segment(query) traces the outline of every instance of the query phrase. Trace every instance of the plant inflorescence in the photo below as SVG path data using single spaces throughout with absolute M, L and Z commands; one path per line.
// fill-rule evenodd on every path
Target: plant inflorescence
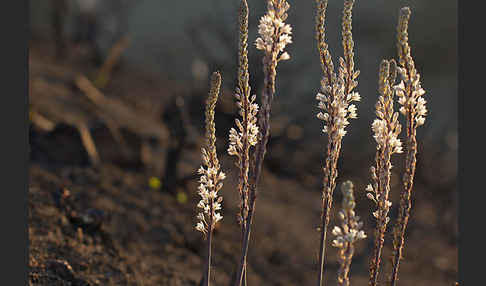
M 363 224 L 360 220 L 360 217 L 356 215 L 354 209 L 356 205 L 354 197 L 354 186 L 351 181 L 347 181 L 342 184 L 341 189 L 343 195 L 342 208 L 339 212 L 339 217 L 341 221 L 341 226 L 335 226 L 332 231 L 332 234 L 336 236 L 332 243 L 333 246 L 339 248 L 338 259 L 340 266 L 337 279 L 339 285 L 344 286 L 349 286 L 350 284 L 349 273 L 353 255 L 354 255 L 355 243 L 359 240 L 365 239 L 367 237 L 363 230 L 361 230 Z
M 401 195 L 398 217 L 394 231 L 394 250 L 392 260 L 393 269 L 390 280 L 392 286 L 396 286 L 399 266 L 405 242 L 405 233 L 410 214 L 411 206 L 411 194 L 413 187 L 416 165 L 417 144 L 416 133 L 417 127 L 424 124 L 427 111 L 425 104 L 426 100 L 422 97 L 425 93 L 424 89 L 421 87 L 420 76 L 415 67 L 414 61 L 411 55 L 411 50 L 408 41 L 408 24 L 411 12 L 407 6 L 400 10 L 399 22 L 397 28 L 397 33 L 398 37 L 397 45 L 399 60 L 399 65 L 398 70 L 401 77 L 401 82 L 396 87 L 396 92 L 399 99 L 399 103 L 403 106 L 399 109 L 406 121 L 406 151 L 405 173 L 403 176 L 403 188 Z
M 206 146 L 201 149 L 202 153 L 203 165 L 197 171 L 201 175 L 198 195 L 202 196 L 197 206 L 201 211 L 197 214 L 198 221 L 196 229 L 206 235 L 208 244 L 207 249 L 207 256 L 205 277 L 206 285 L 210 285 L 211 259 L 211 253 L 212 235 L 215 225 L 222 219 L 222 215 L 217 211 L 221 210 L 222 196 L 218 195 L 223 185 L 222 181 L 227 177 L 220 169 L 220 164 L 217 157 L 215 129 L 214 112 L 220 89 L 221 83 L 221 76 L 218 72 L 214 72 L 211 78 L 211 86 L 208 98 L 206 104 L 206 110 L 205 114 L 206 120 Z
M 248 59 L 247 42 L 248 44 L 248 3 L 244 0 L 240 2 L 239 19 L 239 51 L 238 56 L 239 60 L 238 73 L 238 86 L 236 87 L 235 96 L 239 110 L 240 119 L 235 119 L 237 129 L 233 128 L 230 129 L 228 154 L 236 157 L 237 161 L 236 164 L 239 169 L 239 174 L 238 189 L 240 196 L 240 206 L 239 221 L 241 228 L 241 240 L 244 242 L 249 212 L 249 190 L 250 148 L 257 145 L 259 129 L 257 125 L 257 114 L 259 107 L 255 101 L 257 95 L 251 95 L 251 88 L 249 84 Z M 242 255 L 237 280 L 245 280 L 246 274 L 246 255 Z M 242 242 L 242 253 L 245 253 L 246 247 Z
M 372 128 L 377 145 L 377 149 L 375 159 L 375 165 L 371 167 L 372 184 L 369 184 L 366 189 L 368 197 L 376 204 L 377 210 L 372 214 L 376 218 L 375 243 L 375 251 L 370 266 L 370 285 L 376 285 L 378 277 L 385 234 L 387 225 L 390 219 L 388 214 L 392 204 L 389 200 L 389 195 L 391 187 L 391 156 L 396 153 L 402 153 L 401 141 L 397 138 L 401 131 L 401 126 L 398 120 L 398 112 L 395 112 L 393 107 L 394 97 L 394 93 L 392 89 L 396 76 L 395 61 L 391 61 L 383 60 L 380 66 L 379 77 L 379 89 L 380 95 L 376 107 L 376 111 L 377 119 L 373 120 Z
M 374 251 L 370 261 L 369 286 L 379 285 L 379 274 L 382 267 L 382 254 L 388 225 L 390 221 L 392 155 L 405 153 L 405 170 L 398 214 L 394 227 L 392 266 L 389 281 L 391 286 L 397 285 L 398 272 L 405 242 L 405 233 L 411 210 L 411 198 L 416 166 L 417 144 L 416 129 L 424 124 L 427 111 L 419 74 L 416 69 L 408 42 L 408 22 L 410 18 L 410 8 L 401 8 L 397 30 L 398 60 L 381 60 L 378 77 L 378 99 L 375 106 L 376 119 L 370 124 L 376 146 L 375 160 L 371 169 L 371 183 L 366 188 L 366 196 L 377 206 L 371 213 L 376 221 L 374 236 Z M 292 42 L 292 27 L 285 22 L 290 5 L 284 0 L 268 0 L 266 14 L 261 17 L 258 27 L 259 36 L 255 42 L 256 49 L 263 51 L 264 82 L 259 105 L 255 94 L 251 94 L 248 67 L 248 22 L 249 8 L 246 0 L 241 0 L 239 10 L 239 40 L 237 82 L 235 97 L 239 115 L 229 133 L 228 155 L 234 156 L 238 172 L 239 213 L 238 220 L 241 230 L 241 254 L 236 273 L 235 286 L 247 285 L 247 256 L 258 188 L 270 133 L 270 112 L 275 93 L 276 70 L 278 62 L 291 59 L 285 47 Z M 354 0 L 345 0 L 342 19 L 342 37 L 343 55 L 336 70 L 326 40 L 326 30 L 325 19 L 328 0 L 316 0 L 315 34 L 322 72 L 319 92 L 316 96 L 319 110 L 317 118 L 323 121 L 323 132 L 328 136 L 323 173 L 323 181 L 321 206 L 320 237 L 317 280 L 319 286 L 324 284 L 327 230 L 330 222 L 334 191 L 338 180 L 338 163 L 341 153 L 342 141 L 350 120 L 357 118 L 357 108 L 354 102 L 362 101 L 360 94 L 355 91 L 359 70 L 355 69 L 352 32 L 352 15 Z M 201 199 L 197 206 L 200 210 L 196 229 L 204 234 L 207 239 L 207 257 L 203 285 L 210 285 L 212 234 L 215 226 L 221 219 L 222 197 L 220 193 L 225 175 L 221 170 L 216 151 L 214 112 L 221 84 L 221 75 L 216 71 L 211 78 L 211 87 L 206 105 L 206 145 L 202 150 L 203 166 L 197 171 L 200 175 L 199 195 Z M 332 228 L 332 245 L 338 249 L 339 268 L 337 278 L 338 285 L 350 286 L 350 269 L 356 242 L 368 238 L 362 229 L 363 223 L 355 212 L 354 184 L 350 181 L 340 184 L 343 197 L 342 207 L 338 214 L 340 224 Z M 405 120 L 406 136 L 403 145 L 400 136 L 402 129 L 400 112 Z M 401 107 L 395 112 L 395 98 Z
M 360 72 L 354 70 L 354 54 L 353 50 L 354 44 L 352 37 L 352 16 L 353 0 L 345 0 L 342 21 L 342 40 L 344 56 L 339 58 L 339 66 L 337 75 L 334 69 L 332 58 L 325 40 L 325 18 L 328 2 L 327 0 L 317 0 L 316 29 L 316 39 L 321 62 L 322 76 L 320 92 L 317 94 L 318 106 L 322 111 L 317 114 L 318 118 L 324 121 L 324 126 L 322 131 L 328 135 L 326 159 L 323 169 L 323 180 L 320 234 L 318 286 L 322 285 L 324 276 L 326 239 L 333 199 L 333 194 L 336 184 L 338 173 L 337 163 L 340 156 L 342 141 L 347 132 L 345 129 L 351 119 L 357 118 L 357 109 L 353 102 L 362 100 L 360 94 L 353 91 L 357 84 L 357 78 Z

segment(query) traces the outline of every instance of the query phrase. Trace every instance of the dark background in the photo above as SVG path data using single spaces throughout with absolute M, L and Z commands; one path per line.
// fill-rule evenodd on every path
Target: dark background
M 121 126 L 122 135 L 131 155 L 123 156 L 119 141 L 112 140 L 106 120 L 97 115 L 87 121 L 102 163 L 94 167 L 87 155 L 74 125 L 64 117 L 53 119 L 57 127 L 49 131 L 34 124 L 31 129 L 31 175 L 31 211 L 29 227 L 37 230 L 34 217 L 42 215 L 52 202 L 33 200 L 43 192 L 50 193 L 60 186 L 69 186 L 82 208 L 96 207 L 110 214 L 103 225 L 128 262 L 141 275 L 132 281 L 120 262 L 107 258 L 94 261 L 117 269 L 115 286 L 130 283 L 137 285 L 188 285 L 200 279 L 204 253 L 203 241 L 192 229 L 196 201 L 196 178 L 192 177 L 200 162 L 198 146 L 203 143 L 203 103 L 207 94 L 209 74 L 216 69 L 222 71 L 223 87 L 216 119 L 220 157 L 225 171 L 230 175 L 223 190 L 225 201 L 224 221 L 215 241 L 215 279 L 221 284 L 229 280 L 239 253 L 239 241 L 236 221 L 235 167 L 226 153 L 228 132 L 236 112 L 232 91 L 235 86 L 237 55 L 237 1 L 31 1 L 30 81 L 31 85 L 31 110 L 46 117 L 53 116 L 46 102 L 53 90 L 64 88 L 70 106 L 83 106 L 83 112 L 90 114 L 107 107 L 92 107 L 74 85 L 70 74 L 83 74 L 95 83 L 112 46 L 124 35 L 129 35 L 130 41 L 106 83 L 97 86 L 106 97 L 119 100 L 167 127 L 170 135 L 166 143 Z M 371 129 L 377 95 L 378 64 L 384 58 L 396 58 L 396 28 L 399 8 L 410 5 L 412 12 L 409 28 L 409 41 L 417 68 L 420 73 L 429 111 L 425 125 L 418 130 L 419 150 L 414 201 L 401 277 L 404 284 L 431 285 L 452 285 L 457 276 L 457 181 L 457 1 L 356 1 L 353 12 L 353 32 L 356 66 L 361 72 L 357 89 L 363 98 L 358 104 L 358 118 L 350 123 L 343 145 L 338 183 L 349 178 L 355 182 L 358 203 L 357 212 L 363 217 L 370 240 L 358 249 L 351 271 L 356 283 L 365 284 L 371 251 L 372 205 L 365 197 L 364 188 L 370 179 L 369 168 L 373 161 L 375 147 Z M 318 235 L 314 230 L 318 224 L 321 171 L 326 141 L 317 114 L 315 94 L 319 86 L 320 70 L 314 34 L 314 1 L 291 1 L 288 21 L 293 27 L 293 43 L 287 47 L 292 60 L 280 63 L 277 69 L 276 99 L 272 111 L 272 135 L 267 156 L 261 197 L 257 204 L 254 240 L 260 242 L 250 246 L 250 283 L 255 284 L 285 285 L 313 283 L 316 270 Z M 76 229 L 62 228 L 58 237 L 52 235 L 59 226 L 54 219 L 43 233 L 31 236 L 31 244 L 38 252 L 31 253 L 31 279 L 42 281 L 52 272 L 51 259 L 63 259 L 72 264 L 74 276 L 93 282 L 95 274 L 106 279 L 106 273 L 83 269 L 79 262 L 69 259 L 85 242 L 62 251 L 51 251 L 52 257 L 44 253 L 47 241 L 76 239 Z M 342 55 L 340 28 L 342 1 L 330 1 L 327 13 L 327 39 L 334 62 Z M 117 193 L 132 193 L 135 198 L 171 206 L 155 214 L 143 214 L 143 220 L 129 219 L 132 224 L 117 224 L 117 217 L 131 217 L 149 207 L 142 202 L 140 206 L 130 198 Z M 249 45 L 251 89 L 258 94 L 262 85 L 261 52 Z M 255 42 L 258 18 L 266 11 L 264 1 L 250 1 L 249 43 Z M 398 205 L 403 156 L 397 156 L 394 162 L 392 201 Z M 149 177 L 157 177 L 162 181 L 161 194 L 147 194 Z M 328 281 L 333 281 L 336 268 L 335 252 L 330 251 Z M 55 32 L 56 5 L 65 7 L 60 18 L 61 38 Z M 116 177 L 132 177 L 137 178 L 118 186 Z M 101 183 L 115 186 L 111 195 L 106 195 Z M 133 265 L 147 255 L 147 269 Z M 160 224 L 159 216 L 180 216 Z M 334 210 L 339 207 L 340 195 L 336 190 Z M 160 278 L 144 280 L 148 272 Z M 45 84 L 32 84 L 39 77 Z M 142 223 L 148 225 L 146 230 L 138 229 Z M 388 235 L 386 245 L 390 247 L 392 238 Z M 136 230 L 119 230 L 132 225 Z M 45 188 L 43 180 L 51 182 Z M 96 180 L 85 179 L 97 175 Z

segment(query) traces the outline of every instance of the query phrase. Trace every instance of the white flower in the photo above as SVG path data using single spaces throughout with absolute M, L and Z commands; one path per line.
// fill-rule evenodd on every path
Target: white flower
M 402 108 L 401 106 L 399 110 L 400 112 L 401 113 L 404 115 L 406 115 L 407 112 L 405 107 L 403 105 Z
M 374 190 L 371 184 L 368 184 L 366 187 L 366 192 L 372 193 L 373 191 L 374 193 Z
M 292 34 L 292 28 L 289 24 L 285 24 L 282 28 L 281 31 L 282 33 L 287 34 Z
M 206 233 L 206 228 L 204 224 L 202 223 L 204 222 L 199 222 L 196 224 L 196 228 L 195 226 L 196 230 L 197 230 L 201 232 Z
M 425 121 L 425 117 L 421 116 L 420 116 L 416 118 L 417 126 L 419 126 L 423 125 Z
M 412 96 L 416 97 L 420 97 L 425 94 L 425 90 L 424 89 L 420 87 L 418 90 L 412 92 Z
M 218 176 L 218 180 L 221 181 L 225 179 L 226 177 L 225 173 L 221 172 L 220 172 Z
M 379 210 L 378 210 L 374 212 L 372 214 L 377 220 L 379 217 Z
M 332 234 L 336 236 L 342 235 L 342 232 L 340 227 L 336 226 L 335 226 L 332 231 Z
M 256 48 L 260 50 L 264 50 L 265 48 L 265 44 L 263 40 L 264 39 L 258 38 L 257 38 L 255 42 Z
M 213 205 L 213 209 L 216 210 L 214 211 L 221 210 L 221 204 L 217 202 L 216 201 Z
M 357 110 L 356 106 L 354 104 L 350 104 L 352 105 L 349 105 L 348 109 L 349 113 L 349 118 L 353 118 L 353 119 L 357 118 L 356 110 Z
M 279 60 L 286 60 L 290 59 L 290 55 L 286 52 L 285 52 L 281 54 Z
M 353 92 L 352 91 L 350 100 L 347 101 L 360 101 L 361 99 L 361 97 L 359 93 L 357 92 Z
M 197 206 L 198 208 L 202 208 L 203 209 L 205 205 L 205 202 L 203 198 L 202 200 L 200 200 Z
M 320 93 L 317 93 L 316 98 L 318 101 L 326 103 L 324 102 L 327 102 L 327 98 L 324 94 Z
M 214 223 L 217 223 L 222 220 L 223 216 L 222 218 L 222 214 L 221 216 L 220 213 L 215 213 L 213 219 L 214 219 Z
M 338 133 L 337 134 L 338 138 L 341 138 L 345 136 L 347 132 L 347 130 L 346 132 L 343 128 L 339 128 L 341 129 L 338 129 Z
M 362 230 L 360 230 L 357 235 L 357 239 L 363 239 L 367 237 L 364 231 Z
M 425 116 L 427 112 L 426 105 L 425 107 L 426 101 L 424 98 L 420 97 L 419 97 L 417 101 L 416 110 L 418 115 L 421 116 Z
M 288 34 L 283 34 L 279 37 L 279 41 L 284 48 L 287 44 L 288 44 L 292 43 L 292 39 L 290 35 Z
M 332 241 L 332 245 L 335 247 L 340 248 L 342 248 L 344 244 L 344 238 L 342 237 L 337 237 L 336 239 Z
M 324 113 L 320 112 L 317 114 L 317 118 L 322 119 L 320 120 L 328 121 L 329 117 L 329 114 L 328 113 Z

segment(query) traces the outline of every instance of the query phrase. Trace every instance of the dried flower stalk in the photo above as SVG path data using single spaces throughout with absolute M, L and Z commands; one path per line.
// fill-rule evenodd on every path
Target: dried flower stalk
M 333 246 L 339 248 L 338 259 L 340 266 L 337 279 L 338 285 L 345 286 L 350 286 L 349 275 L 350 267 L 354 253 L 354 244 L 359 240 L 366 238 L 366 234 L 361 229 L 363 224 L 360 220 L 360 217 L 355 215 L 354 209 L 356 204 L 353 192 L 353 185 L 351 181 L 347 181 L 342 184 L 341 189 L 343 195 L 342 208 L 339 213 L 339 217 L 341 221 L 341 227 L 335 226 L 331 233 L 337 237 L 333 241 Z
M 247 42 L 248 40 L 248 5 L 246 0 L 242 0 L 240 4 L 239 17 L 239 48 L 238 85 L 236 89 L 235 96 L 239 110 L 240 119 L 235 120 L 238 131 L 234 128 L 230 128 L 228 153 L 236 157 L 236 164 L 239 169 L 239 178 L 238 189 L 240 196 L 240 211 L 238 219 L 241 226 L 242 242 L 244 236 L 248 211 L 249 182 L 250 148 L 258 143 L 258 131 L 257 120 L 258 104 L 255 103 L 256 95 L 250 96 L 251 89 L 249 83 L 248 60 Z M 245 269 L 246 261 L 243 261 L 243 280 L 245 280 Z
M 207 248 L 208 246 L 204 285 L 209 286 L 210 282 L 211 262 L 211 253 L 212 233 L 216 224 L 222 219 L 222 215 L 217 211 L 221 210 L 222 197 L 217 194 L 221 189 L 223 184 L 222 182 L 226 176 L 220 169 L 220 165 L 217 157 L 214 115 L 214 111 L 221 85 L 221 75 L 217 72 L 213 72 L 211 79 L 211 86 L 208 99 L 206 103 L 205 119 L 206 127 L 206 147 L 202 149 L 203 166 L 198 169 L 198 173 L 201 175 L 200 180 L 200 184 L 198 188 L 201 199 L 197 206 L 202 211 L 197 214 L 198 223 L 195 228 L 207 237 Z
M 415 67 L 408 42 L 408 24 L 411 12 L 408 7 L 404 7 L 400 11 L 399 21 L 397 29 L 398 38 L 397 49 L 398 47 L 399 65 L 398 70 L 402 80 L 395 88 L 397 94 L 401 105 L 400 111 L 406 119 L 407 133 L 406 147 L 407 151 L 405 167 L 405 173 L 403 177 L 403 184 L 397 221 L 394 230 L 394 250 L 392 260 L 393 267 L 390 279 L 390 285 L 395 286 L 397 283 L 399 264 L 401 259 L 405 241 L 405 232 L 410 214 L 411 204 L 411 195 L 415 173 L 417 148 L 416 131 L 417 127 L 424 124 L 427 111 L 425 106 L 426 102 L 422 97 L 425 93 L 420 84 L 420 76 Z
M 344 52 L 344 58 L 340 57 L 339 62 L 338 75 L 334 72 L 334 67 L 327 43 L 325 41 L 325 15 L 327 8 L 328 0 L 316 0 L 317 5 L 316 20 L 316 38 L 321 64 L 323 75 L 321 82 L 321 89 L 316 98 L 318 101 L 318 108 L 324 111 L 318 113 L 317 117 L 324 121 L 324 125 L 323 132 L 328 134 L 327 154 L 325 165 L 323 169 L 323 179 L 320 246 L 319 261 L 318 286 L 322 285 L 324 273 L 326 239 L 332 205 L 332 198 L 336 183 L 336 179 L 338 175 L 337 164 L 340 154 L 342 139 L 346 133 L 345 128 L 349 123 L 348 119 L 352 119 L 357 118 L 356 107 L 352 102 L 361 100 L 361 96 L 352 90 L 358 85 L 356 80 L 360 71 L 354 71 L 354 54 L 353 50 L 354 44 L 352 37 L 352 9 L 354 4 L 354 0 L 345 0 L 342 21 L 342 41 Z
M 402 153 L 402 145 L 398 136 L 401 131 L 401 126 L 398 120 L 399 113 L 394 111 L 393 105 L 394 97 L 394 93 L 393 88 L 396 77 L 396 64 L 394 60 L 389 61 L 383 60 L 380 66 L 379 77 L 379 89 L 380 95 L 376 107 L 376 113 L 377 117 L 372 124 L 372 129 L 374 133 L 374 138 L 377 143 L 377 148 L 375 160 L 375 166 L 371 167 L 372 184 L 369 184 L 366 189 L 368 198 L 372 200 L 376 205 L 377 209 L 373 214 L 377 221 L 375 232 L 375 246 L 374 255 L 370 264 L 370 285 L 377 285 L 377 281 L 380 267 L 382 250 L 384 243 L 384 237 L 389 219 L 388 214 L 392 203 L 388 200 L 390 191 L 391 171 L 392 166 L 391 161 L 391 156 L 396 153 Z
M 244 230 L 242 250 L 242 256 L 237 274 L 236 285 L 241 285 L 247 254 L 252 222 L 253 214 L 255 207 L 257 188 L 260 179 L 263 162 L 266 151 L 266 147 L 270 132 L 270 112 L 275 90 L 276 67 L 279 61 L 290 59 L 289 53 L 283 51 L 286 45 L 292 42 L 291 37 L 292 30 L 290 25 L 283 22 L 287 19 L 287 11 L 290 7 L 286 0 L 267 0 L 267 13 L 260 20 L 258 31 L 260 35 L 255 42 L 256 48 L 264 51 L 263 63 L 264 77 L 264 86 L 262 95 L 261 108 L 259 112 L 259 121 L 260 141 L 257 145 L 252 168 L 252 184 L 250 184 L 248 210 Z

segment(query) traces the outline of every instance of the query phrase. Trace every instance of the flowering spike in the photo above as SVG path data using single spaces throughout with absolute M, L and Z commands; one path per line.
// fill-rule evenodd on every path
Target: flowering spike
M 316 20 L 316 38 L 321 64 L 322 74 L 321 87 L 316 97 L 318 101 L 317 105 L 320 110 L 317 117 L 325 122 L 322 131 L 327 134 L 328 141 L 327 148 L 327 156 L 323 170 L 324 172 L 322 196 L 321 229 L 319 263 L 318 285 L 321 286 L 323 281 L 325 260 L 326 237 L 327 230 L 329 223 L 334 191 L 336 185 L 337 171 L 337 162 L 339 158 L 343 137 L 347 134 L 346 128 L 349 124 L 349 120 L 357 118 L 357 107 L 351 102 L 360 101 L 361 97 L 358 93 L 353 91 L 357 84 L 357 78 L 360 72 L 354 70 L 354 43 L 352 39 L 352 9 L 354 4 L 354 0 L 345 0 L 344 5 L 342 21 L 342 41 L 344 52 L 344 57 L 339 58 L 339 64 L 337 68 L 338 74 L 336 74 L 331 56 L 325 38 L 325 15 L 327 8 L 328 0 L 316 0 L 317 5 Z
M 394 87 L 396 93 L 399 98 L 400 112 L 406 119 L 406 151 L 407 149 L 405 168 L 405 173 L 403 177 L 403 189 L 400 198 L 400 202 L 397 221 L 394 228 L 394 248 L 392 260 L 393 267 L 390 279 L 390 286 L 396 286 L 399 266 L 405 242 L 405 233 L 411 209 L 411 195 L 415 173 L 417 148 L 416 131 L 417 127 L 424 124 L 427 113 L 426 104 L 426 100 L 422 97 L 425 93 L 420 82 L 420 75 L 416 70 L 414 61 L 411 55 L 411 50 L 408 41 L 408 24 L 411 12 L 407 6 L 400 10 L 399 22 L 397 28 L 397 45 L 399 61 L 399 65 L 397 69 L 400 75 L 401 81 Z
M 376 111 L 377 117 L 372 124 L 373 136 L 377 144 L 376 158 L 375 156 L 376 165 L 372 170 L 372 176 L 373 186 L 369 184 L 366 190 L 370 198 L 376 202 L 377 209 L 372 213 L 377 221 L 375 233 L 375 250 L 373 259 L 370 265 L 370 285 L 376 285 L 381 261 L 381 254 L 384 242 L 384 237 L 389 219 L 388 214 L 391 207 L 391 202 L 387 199 L 389 198 L 391 175 L 391 156 L 396 153 L 402 153 L 402 144 L 398 136 L 401 131 L 401 126 L 397 119 L 399 112 L 395 112 L 393 107 L 394 97 L 393 87 L 395 78 L 395 70 L 396 66 L 394 60 L 389 61 L 383 60 L 380 65 L 379 78 L 379 91 L 380 95 L 376 104 Z
M 355 215 L 354 209 L 356 204 L 353 192 L 353 185 L 351 181 L 347 181 L 342 184 L 341 190 L 343 194 L 342 208 L 339 213 L 339 216 L 341 220 L 341 227 L 335 226 L 331 233 L 336 237 L 332 243 L 333 246 L 339 248 L 338 259 L 340 266 L 338 273 L 338 284 L 344 286 L 349 286 L 349 272 L 352 259 L 354 252 L 354 245 L 357 241 L 367 237 L 363 230 L 361 230 L 363 224 L 359 221 L 359 217 Z
M 220 169 L 220 165 L 217 157 L 214 115 L 215 106 L 218 98 L 221 84 L 221 76 L 219 72 L 213 72 L 211 79 L 211 86 L 208 98 L 206 104 L 205 118 L 206 128 L 206 145 L 202 150 L 203 165 L 197 171 L 201 176 L 199 181 L 198 194 L 202 197 L 197 206 L 202 211 L 197 215 L 198 221 L 195 229 L 205 234 L 210 233 L 214 227 L 223 217 L 215 211 L 221 210 L 221 204 L 222 198 L 217 195 L 222 186 L 222 182 L 225 178 L 225 174 Z
M 284 23 L 287 17 L 286 12 L 290 6 L 285 0 L 271 0 L 267 2 L 267 13 L 260 18 L 260 22 L 258 28 L 258 32 L 261 36 L 256 39 L 255 44 L 257 49 L 265 51 L 265 53 L 271 55 L 273 59 L 273 61 L 286 60 L 290 59 L 290 55 L 284 51 L 285 45 L 292 43 L 291 33 L 292 35 L 292 27 L 288 24 Z
M 235 96 L 241 119 L 235 119 L 237 129 L 230 128 L 228 154 L 236 157 L 239 170 L 239 182 L 238 189 L 241 197 L 240 206 L 239 222 L 243 226 L 245 222 L 248 211 L 248 184 L 249 162 L 249 152 L 251 147 L 256 145 L 258 141 L 258 134 L 259 130 L 257 124 L 257 119 L 258 105 L 255 103 L 256 97 L 250 94 L 251 89 L 249 85 L 249 79 L 247 51 L 248 25 L 248 3 L 244 0 L 240 2 L 239 23 L 239 29 L 240 33 L 239 50 L 238 83 L 237 92 Z

